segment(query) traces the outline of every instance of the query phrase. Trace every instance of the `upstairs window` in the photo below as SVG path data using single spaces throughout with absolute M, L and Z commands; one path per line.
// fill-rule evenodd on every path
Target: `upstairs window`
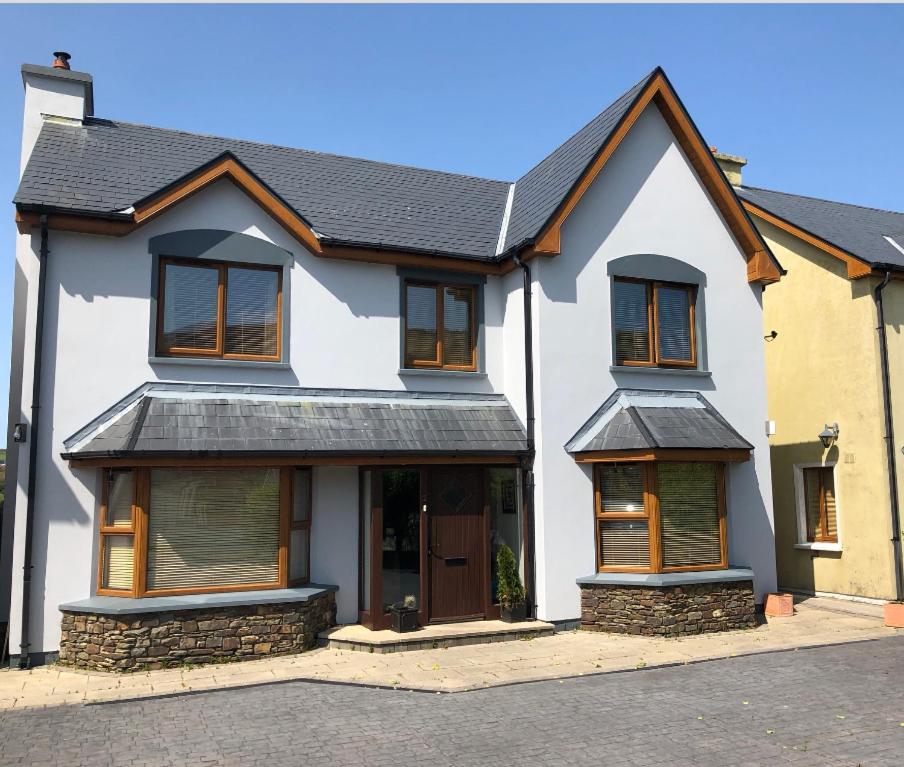
M 623 278 L 615 278 L 613 286 L 613 301 L 612 320 L 616 364 L 629 366 L 696 367 L 695 307 L 696 287 L 689 285 Z
M 837 516 L 833 466 L 821 466 L 802 468 L 803 479 L 804 503 L 807 541 L 813 543 L 838 543 Z
M 160 269 L 158 316 L 157 353 L 164 356 L 199 357 L 272 361 L 280 360 L 281 353 L 281 268 L 275 267 L 161 259 Z
M 476 286 L 417 282 L 410 281 L 405 283 L 404 330 L 404 358 L 406 367 L 474 371 L 477 365 L 476 332 Z

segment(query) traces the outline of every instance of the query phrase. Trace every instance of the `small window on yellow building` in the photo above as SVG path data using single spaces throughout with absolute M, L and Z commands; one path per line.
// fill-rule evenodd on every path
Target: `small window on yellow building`
M 804 504 L 807 541 L 813 543 L 837 543 L 838 539 L 836 505 L 833 466 L 809 467 L 803 469 Z

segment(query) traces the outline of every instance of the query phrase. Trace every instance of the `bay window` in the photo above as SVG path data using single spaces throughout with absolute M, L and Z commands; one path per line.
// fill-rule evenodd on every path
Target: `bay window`
M 202 468 L 171 467 L 104 470 L 101 509 L 98 594 L 134 597 L 280 587 L 308 582 L 311 509 L 310 470 L 266 467 Z
M 713 462 L 638 461 L 597 463 L 595 471 L 595 529 L 598 571 L 664 572 L 728 567 L 725 528 L 724 464 Z

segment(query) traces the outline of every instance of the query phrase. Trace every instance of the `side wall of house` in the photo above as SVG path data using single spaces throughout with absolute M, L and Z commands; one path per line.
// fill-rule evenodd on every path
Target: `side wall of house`
M 549 619 L 572 619 L 579 616 L 579 593 L 574 580 L 596 571 L 591 468 L 576 463 L 562 447 L 617 387 L 656 389 L 699 390 L 755 448 L 750 461 L 730 467 L 728 474 L 729 563 L 754 568 L 758 598 L 776 586 L 769 458 L 764 426 L 766 403 L 760 285 L 748 285 L 743 254 L 657 109 L 648 107 L 563 226 L 561 255 L 532 262 L 539 276 L 538 301 L 539 408 L 537 513 L 538 569 L 542 574 L 540 616 Z M 705 317 L 703 331 L 710 376 L 658 371 L 612 372 L 609 262 L 634 254 L 675 258 L 704 273 Z
M 95 500 L 98 471 L 74 470 L 60 458 L 64 440 L 146 380 L 429 391 L 503 392 L 506 360 L 503 350 L 503 319 L 507 306 L 499 278 L 489 277 L 484 292 L 486 374 L 472 376 L 400 375 L 400 278 L 393 266 L 327 260 L 311 255 L 229 181 L 221 181 L 174 208 L 157 220 L 121 239 L 51 231 L 46 303 L 43 395 L 34 537 L 31 652 L 56 650 L 59 639 L 59 604 L 94 594 L 97 551 Z M 291 253 L 291 266 L 283 294 L 289 305 L 290 336 L 288 365 L 274 366 L 150 360 L 152 261 L 147 241 L 166 232 L 203 228 L 240 232 L 272 242 Z M 337 600 L 340 621 L 357 619 L 357 474 L 353 469 L 315 471 L 312 578 L 341 585 Z M 16 445 L 19 469 L 8 477 L 9 493 L 16 493 L 16 528 L 13 540 L 11 649 L 18 652 L 28 444 Z M 33 308 L 29 308 L 29 324 L 22 347 L 22 403 L 10 421 L 29 421 L 33 343 Z M 18 236 L 19 263 L 32 294 L 37 233 Z
M 881 598 L 893 596 L 888 484 L 882 422 L 882 399 L 875 308 L 871 293 L 876 279 L 848 280 L 844 263 L 757 218 L 755 222 L 788 274 L 764 293 L 764 334 L 775 330 L 779 335 L 766 345 L 769 406 L 769 418 L 776 422 L 776 434 L 770 438 L 776 526 L 776 539 L 779 585 L 783 588 Z M 795 466 L 833 463 L 837 501 L 840 551 L 802 549 L 807 535 L 799 532 Z M 817 436 L 826 424 L 839 423 L 840 433 L 837 444 L 827 451 Z M 899 338 L 893 338 L 896 365 L 904 363 Z

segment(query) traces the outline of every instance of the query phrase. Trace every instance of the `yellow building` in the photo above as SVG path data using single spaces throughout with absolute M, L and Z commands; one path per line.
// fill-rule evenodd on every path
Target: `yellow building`
M 763 293 L 764 324 L 778 577 L 779 587 L 796 592 L 841 595 L 886 600 L 903 598 L 899 500 L 904 496 L 904 280 L 904 214 L 741 186 L 742 158 L 715 154 L 759 231 L 787 273 Z

